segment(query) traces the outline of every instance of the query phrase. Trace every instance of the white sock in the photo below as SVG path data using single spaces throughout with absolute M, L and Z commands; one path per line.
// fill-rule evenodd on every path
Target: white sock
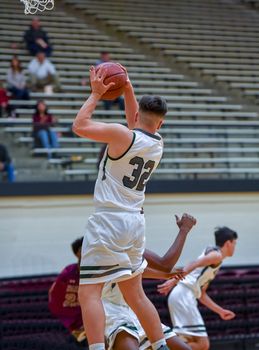
M 89 350 L 105 350 L 105 344 L 103 343 L 95 343 L 97 344 L 93 344 L 89 345 Z
M 165 346 L 166 346 L 166 340 L 164 339 L 162 339 L 156 342 L 151 344 L 152 345 L 152 349 L 154 350 L 158 350 L 160 347 Z

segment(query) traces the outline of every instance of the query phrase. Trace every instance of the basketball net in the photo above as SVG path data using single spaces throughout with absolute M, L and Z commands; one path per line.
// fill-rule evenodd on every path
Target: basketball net
M 54 7 L 54 0 L 20 0 L 25 6 L 24 12 L 26 15 L 29 14 L 34 14 L 38 11 L 42 12 L 46 10 L 52 10 Z

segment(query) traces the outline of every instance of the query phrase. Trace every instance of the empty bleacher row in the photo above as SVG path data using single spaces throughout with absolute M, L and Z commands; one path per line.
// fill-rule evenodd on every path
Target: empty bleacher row
M 7 279 L 1 279 L 0 284 L 1 306 L 0 312 L 2 336 L 0 346 L 6 350 L 16 350 L 20 349 L 29 350 L 39 349 L 44 350 L 50 349 L 57 350 L 74 350 L 79 348 L 65 329 L 58 321 L 52 317 L 48 309 L 48 291 L 55 278 L 54 274 L 50 276 L 41 276 Z M 256 349 L 259 337 L 259 307 L 258 303 L 259 281 L 258 267 L 245 268 L 235 268 L 222 269 L 215 281 L 211 285 L 208 294 L 217 302 L 224 307 L 233 310 L 236 314 L 236 318 L 230 321 L 223 321 L 215 314 L 201 306 L 200 309 L 205 321 L 212 344 L 211 350 L 227 349 L 231 350 Z M 167 307 L 167 298 L 158 294 L 156 288 L 160 281 L 144 280 L 143 284 L 147 294 L 156 306 L 162 320 L 166 324 L 171 325 L 170 319 Z M 245 347 L 250 342 L 251 347 Z
M 26 102 L 12 100 L 12 104 L 16 107 L 20 117 L 15 120 L 0 119 L 0 125 L 6 134 L 12 138 L 14 144 L 27 150 L 28 157 L 49 154 L 46 150 L 33 147 L 31 120 L 34 106 L 38 99 L 45 99 L 51 112 L 59 120 L 56 130 L 61 133 L 60 140 L 61 148 L 53 150 L 53 156 L 60 159 L 49 161 L 50 165 L 56 165 L 65 178 L 94 178 L 96 174 L 96 162 L 101 146 L 76 137 L 71 133 L 71 125 L 78 110 L 90 91 L 89 86 L 81 86 L 82 77 L 88 79 L 88 69 L 99 57 L 100 51 L 105 50 L 111 52 L 112 58 L 119 61 L 127 67 L 138 98 L 144 94 L 160 94 L 168 100 L 169 112 L 161 133 L 165 138 L 165 155 L 155 176 L 175 179 L 194 177 L 231 177 L 249 178 L 258 177 L 258 139 L 259 125 L 257 112 L 250 111 L 241 104 L 231 103 L 227 96 L 223 96 L 178 72 L 166 66 L 161 66 L 156 60 L 147 58 L 145 54 L 135 51 L 117 38 L 111 38 L 105 33 L 77 19 L 59 8 L 41 15 L 41 22 L 48 32 L 54 47 L 54 52 L 51 59 L 57 68 L 64 92 L 46 96 L 42 93 L 32 92 L 30 101 Z M 24 16 L 21 5 L 15 0 L 0 2 L 1 48 L 0 57 L 1 61 L 0 78 L 5 79 L 6 72 L 13 54 L 18 54 L 25 68 L 30 58 L 21 41 L 22 35 L 31 20 Z M 100 103 L 94 116 L 103 120 L 124 122 L 124 114 L 118 110 L 105 111 Z M 95 1 L 86 8 L 92 13 L 100 9 L 100 15 L 105 17 L 110 3 L 117 6 L 113 16 L 123 8 L 124 3 L 108 1 L 100 3 Z M 86 7 L 87 1 L 76 1 L 75 8 L 82 9 Z M 167 1 L 163 1 L 158 14 L 162 13 Z M 11 45 L 15 43 L 19 47 L 15 50 Z M 147 16 L 141 24 L 149 21 Z
M 259 51 L 258 47 L 259 29 L 258 25 L 259 13 L 244 6 L 243 2 L 237 1 L 218 1 L 214 0 L 206 1 L 200 0 L 194 2 L 190 0 L 168 1 L 159 2 L 159 8 L 155 1 L 133 1 L 129 2 L 109 0 L 96 2 L 67 0 L 68 2 L 108 23 L 114 27 L 130 36 L 137 38 L 140 42 L 160 51 L 168 57 L 173 57 L 180 62 L 186 63 L 192 69 L 198 70 L 203 77 L 208 77 L 215 81 L 226 84 L 228 88 L 235 90 L 246 97 L 253 97 L 254 102 L 258 103 L 259 70 L 258 59 Z

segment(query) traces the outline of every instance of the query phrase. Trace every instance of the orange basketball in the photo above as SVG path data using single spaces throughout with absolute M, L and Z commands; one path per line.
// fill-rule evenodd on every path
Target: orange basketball
M 106 70 L 106 76 L 104 80 L 104 84 L 106 85 L 112 82 L 116 84 L 110 88 L 103 96 L 102 94 L 102 100 L 113 100 L 117 98 L 121 95 L 123 94 L 124 87 L 127 79 L 127 76 L 123 69 L 117 63 L 111 62 L 105 62 L 97 66 L 96 71 L 98 74 L 98 70 L 103 66 Z

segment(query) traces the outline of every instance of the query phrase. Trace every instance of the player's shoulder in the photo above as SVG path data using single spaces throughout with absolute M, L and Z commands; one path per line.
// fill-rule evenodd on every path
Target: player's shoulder
M 221 251 L 219 247 L 214 246 L 210 246 L 205 249 L 204 254 L 205 257 L 210 260 L 210 264 L 215 265 L 219 264 L 221 263 L 223 259 Z

